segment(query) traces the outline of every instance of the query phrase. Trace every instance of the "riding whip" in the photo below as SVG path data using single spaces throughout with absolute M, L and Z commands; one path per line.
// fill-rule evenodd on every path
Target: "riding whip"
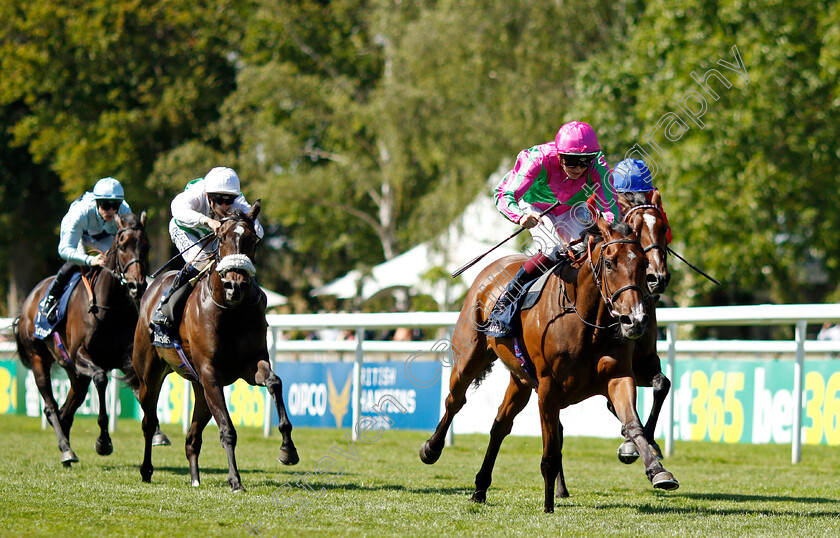
M 215 235 L 215 232 L 210 232 L 203 236 L 183 250 L 171 258 L 166 262 L 156 271 L 149 277 L 154 279 L 163 271 L 175 260 L 185 252 L 194 246 L 198 244 L 202 243 L 210 237 Z
M 451 274 L 452 278 L 455 278 L 471 267 L 488 254 L 508 241 L 526 229 L 525 227 L 520 227 L 519 229 L 487 251 L 473 259 L 463 266 Z M 538 214 L 540 218 L 555 208 L 563 202 L 559 200 Z
M 718 280 L 712 277 L 697 267 L 686 260 L 676 252 L 669 247 L 667 247 L 668 252 L 669 252 L 679 259 L 685 263 L 691 268 L 700 274 L 716 284 L 720 286 L 722 284 Z

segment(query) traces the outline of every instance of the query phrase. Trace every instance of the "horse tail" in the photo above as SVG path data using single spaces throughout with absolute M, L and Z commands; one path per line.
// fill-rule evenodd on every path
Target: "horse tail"
M 129 359 L 125 362 L 124 366 L 119 369 L 125 374 L 121 376 L 112 371 L 112 377 L 134 391 L 138 390 L 140 386 L 140 381 L 134 368 L 129 353 Z
M 26 352 L 24 348 L 22 339 L 21 339 L 19 326 L 20 322 L 20 317 L 18 317 L 13 320 L 12 327 L 16 344 L 18 355 L 22 363 L 27 369 L 31 369 L 31 360 L 29 356 Z
M 491 372 L 494 362 L 495 361 L 490 360 L 487 365 L 479 374 L 475 379 L 472 384 L 473 384 L 474 388 L 478 388 Z

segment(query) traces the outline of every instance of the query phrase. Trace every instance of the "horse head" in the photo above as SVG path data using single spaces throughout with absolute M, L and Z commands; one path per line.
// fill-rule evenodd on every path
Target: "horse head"
M 644 334 L 648 320 L 644 299 L 645 273 L 648 263 L 638 238 L 626 223 L 609 223 L 600 214 L 595 222 L 604 242 L 593 248 L 589 261 L 595 281 L 603 300 L 613 317 L 617 318 L 622 336 L 629 339 L 635 339 Z M 588 240 L 594 242 L 593 235 Z
M 645 193 L 637 192 L 622 193 L 618 197 L 618 201 L 621 207 L 624 221 L 628 223 L 633 231 L 638 236 L 649 263 L 645 278 L 648 290 L 653 294 L 660 294 L 664 292 L 671 278 L 667 262 L 667 234 L 669 226 L 661 211 L 661 196 L 658 190 L 653 190 L 650 201 L 646 198 Z
M 258 237 L 255 226 L 255 221 L 261 209 L 261 200 L 257 199 L 253 205 L 248 215 L 240 210 L 235 210 L 222 219 L 222 223 L 217 232 L 219 243 L 218 256 L 216 270 L 221 281 L 224 292 L 224 300 L 230 306 L 239 304 L 246 295 L 251 287 L 251 280 L 255 275 L 254 257 Z
M 147 279 L 148 257 L 150 246 L 145 230 L 146 214 L 144 210 L 139 217 L 132 213 L 116 216 L 118 228 L 111 251 L 113 258 L 113 266 L 108 266 L 126 288 L 131 299 L 136 302 L 140 300 L 147 287 Z

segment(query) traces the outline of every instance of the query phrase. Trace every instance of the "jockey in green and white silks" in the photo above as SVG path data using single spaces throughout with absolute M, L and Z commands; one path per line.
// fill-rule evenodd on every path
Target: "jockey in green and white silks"
M 53 323 L 57 303 L 57 295 L 61 293 L 73 274 L 82 266 L 101 266 L 104 262 L 104 253 L 111 247 L 118 228 L 115 216 L 131 213 L 130 207 L 124 199 L 124 189 L 118 181 L 110 176 L 99 180 L 94 187 L 92 192 L 86 192 L 74 201 L 61 221 L 58 250 L 58 254 L 66 263 L 61 267 L 41 304 L 41 312 Z M 98 250 L 99 254 L 89 254 L 88 250 Z
M 184 191 L 178 194 L 171 203 L 172 218 L 169 224 L 170 238 L 181 253 L 186 265 L 176 277 L 171 286 L 164 294 L 158 307 L 152 316 L 150 326 L 159 337 L 175 326 L 187 297 L 192 290 L 192 286 L 184 286 L 194 277 L 211 261 L 215 247 L 215 242 L 209 239 L 204 245 L 196 244 L 206 234 L 217 231 L 225 214 L 235 209 L 239 209 L 246 213 L 250 212 L 251 206 L 240 192 L 240 180 L 233 168 L 217 167 L 210 170 L 204 177 L 189 182 Z M 254 226 L 259 238 L 263 238 L 264 230 L 257 220 Z

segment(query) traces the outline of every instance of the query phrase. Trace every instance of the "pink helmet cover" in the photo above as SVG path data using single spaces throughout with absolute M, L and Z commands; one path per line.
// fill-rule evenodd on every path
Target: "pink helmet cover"
M 578 154 L 597 153 L 600 149 L 596 134 L 590 125 L 583 122 L 573 121 L 563 125 L 559 130 L 555 139 L 555 145 L 559 154 Z

